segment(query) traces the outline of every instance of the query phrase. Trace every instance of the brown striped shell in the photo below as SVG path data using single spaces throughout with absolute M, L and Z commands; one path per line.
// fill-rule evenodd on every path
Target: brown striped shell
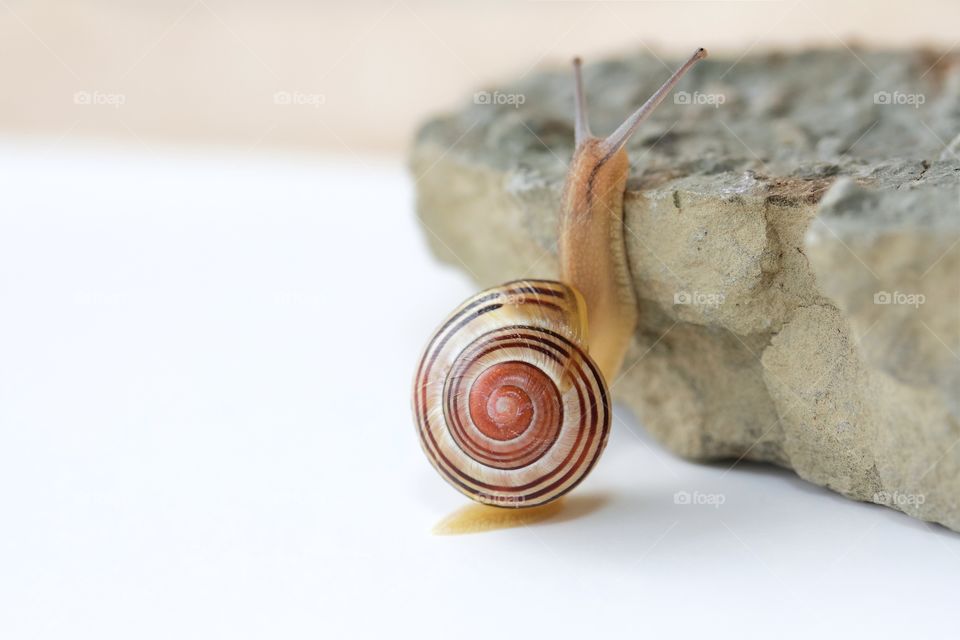
M 432 464 L 449 483 L 475 501 L 502 507 L 527 507 L 547 503 L 573 489 L 593 467 L 606 445 L 610 423 L 609 396 L 601 372 L 583 348 L 586 315 L 580 294 L 561 282 L 526 279 L 486 290 L 465 301 L 434 333 L 419 363 L 414 386 L 414 412 L 422 446 Z

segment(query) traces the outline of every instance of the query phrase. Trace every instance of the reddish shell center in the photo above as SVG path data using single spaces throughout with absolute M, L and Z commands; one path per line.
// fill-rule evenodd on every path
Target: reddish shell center
M 474 423 L 481 433 L 494 440 L 503 441 L 514 439 L 524 433 L 533 422 L 535 411 L 535 398 L 539 399 L 546 391 L 550 381 L 543 373 L 531 365 L 521 362 L 505 362 L 491 366 L 480 374 L 471 387 L 469 398 L 469 410 Z

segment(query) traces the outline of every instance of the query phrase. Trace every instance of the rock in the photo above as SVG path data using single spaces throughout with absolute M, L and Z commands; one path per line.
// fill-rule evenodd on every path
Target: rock
M 842 49 L 703 61 L 633 139 L 625 216 L 628 257 L 641 317 L 631 352 L 612 389 L 658 440 L 677 454 L 695 460 L 762 460 L 794 469 L 799 476 L 855 499 L 880 503 L 960 531 L 960 123 L 960 56 L 930 52 L 871 52 Z M 562 66 L 487 92 L 493 99 L 432 120 L 420 129 L 412 154 L 420 217 L 435 254 L 468 269 L 483 287 L 522 277 L 556 277 L 558 270 L 555 239 L 561 184 L 573 147 L 571 73 Z M 608 133 L 669 74 L 656 57 L 634 56 L 587 65 L 585 71 L 592 126 L 597 133 Z

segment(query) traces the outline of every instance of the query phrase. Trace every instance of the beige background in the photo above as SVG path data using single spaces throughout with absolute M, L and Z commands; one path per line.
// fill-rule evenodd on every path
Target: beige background
M 189 0 L 110 2 L 105 0 L 37 1 L 0 0 L 0 73 L 6 88 L 0 108 L 0 133 L 39 133 L 61 140 L 98 136 L 155 146 L 170 142 L 208 142 L 244 148 L 297 147 L 355 154 L 404 149 L 417 122 L 430 112 L 453 107 L 479 87 L 551 64 L 564 64 L 576 52 L 591 58 L 626 50 L 652 50 L 661 55 L 680 55 L 700 45 L 733 58 L 774 46 L 909 46 L 917 43 L 950 50 L 960 40 L 960 2 L 946 0 L 847 2 L 817 0 L 665 2 L 525 1 L 368 0 L 363 2 Z M 290 96 L 290 104 L 277 104 L 278 91 Z

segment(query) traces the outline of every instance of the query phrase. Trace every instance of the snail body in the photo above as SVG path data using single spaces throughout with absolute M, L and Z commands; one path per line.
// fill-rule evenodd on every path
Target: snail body
M 548 503 L 576 487 L 596 464 L 608 440 L 611 415 L 608 383 L 619 371 L 637 323 L 636 301 L 630 281 L 623 234 L 623 199 L 630 165 L 624 147 L 630 136 L 695 62 L 707 55 L 701 48 L 608 138 L 595 138 L 589 131 L 579 60 L 575 60 L 576 146 L 563 191 L 558 241 L 560 280 L 520 280 L 482 291 L 461 304 L 432 336 L 418 364 L 414 385 L 413 408 L 421 445 L 433 467 L 454 487 L 477 502 L 504 507 L 530 507 Z

